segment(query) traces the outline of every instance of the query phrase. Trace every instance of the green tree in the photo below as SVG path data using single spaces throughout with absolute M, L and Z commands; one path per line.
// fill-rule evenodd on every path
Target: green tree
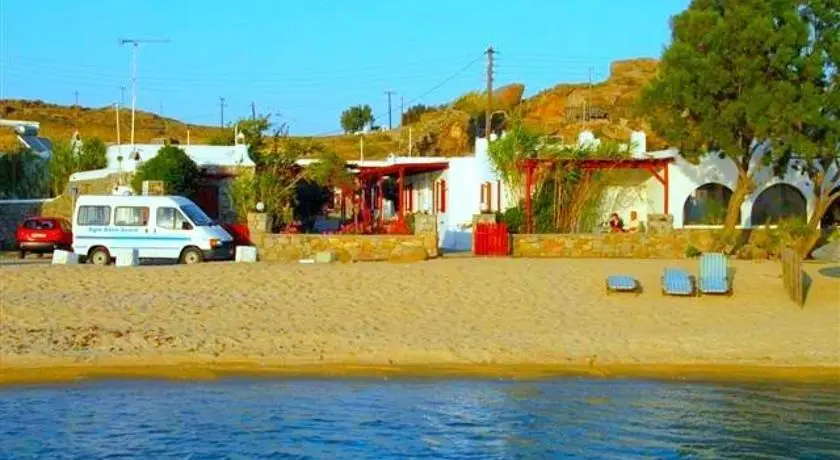
M 54 143 L 49 164 L 50 174 L 50 187 L 52 196 L 57 196 L 63 193 L 69 181 L 69 177 L 74 173 L 78 171 L 78 164 L 76 156 L 71 143 L 67 140 L 62 139 Z
M 693 0 L 687 9 L 672 19 L 672 42 L 663 54 L 659 73 L 642 95 L 641 104 L 654 130 L 676 147 L 687 160 L 696 162 L 709 152 L 719 152 L 733 162 L 738 172 L 738 180 L 724 218 L 723 246 L 732 244 L 740 208 L 746 197 L 756 186 L 756 174 L 768 164 L 774 152 L 766 149 L 766 141 L 779 129 L 779 121 L 770 116 L 768 110 L 774 104 L 774 89 L 797 83 L 784 68 L 797 60 L 807 45 L 807 25 L 797 9 L 803 0 Z
M 94 137 L 84 141 L 79 153 L 77 171 L 86 171 L 106 168 L 108 166 L 107 155 L 107 146 L 100 138 Z
M 371 107 L 368 105 L 358 105 L 349 108 L 342 112 L 340 119 L 341 126 L 345 133 L 352 133 L 362 130 L 365 126 L 372 125 L 375 121 L 375 119 Z
M 840 60 L 840 9 L 836 0 L 806 0 L 798 12 L 807 22 L 807 29 L 797 36 L 805 51 L 792 59 L 789 65 L 775 69 L 789 76 L 773 89 L 774 101 L 767 113 L 772 119 L 781 120 L 782 128 L 770 138 L 782 153 L 775 165 L 777 174 L 782 175 L 791 168 L 807 176 L 812 184 L 815 197 L 812 212 L 804 229 L 804 235 L 797 248 L 801 256 L 808 256 L 820 237 L 819 224 L 832 203 L 840 198 L 840 189 L 835 189 L 840 181 L 840 92 L 838 88 L 838 64 Z
M 164 181 L 167 194 L 191 197 L 195 194 L 201 175 L 200 169 L 194 161 L 179 147 L 170 145 L 161 148 L 155 156 L 140 164 L 132 180 L 132 185 L 136 192 L 140 192 L 142 188 L 142 182 L 146 180 Z

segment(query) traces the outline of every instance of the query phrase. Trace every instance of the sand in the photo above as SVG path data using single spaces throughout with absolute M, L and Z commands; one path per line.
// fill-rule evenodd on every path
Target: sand
M 673 298 L 660 295 L 659 275 L 665 266 L 682 266 L 696 272 L 697 261 L 448 258 L 409 265 L 378 263 L 315 265 L 272 263 L 120 268 L 85 266 L 0 266 L 0 383 L 105 375 L 211 377 L 226 373 L 273 373 L 301 375 L 472 375 L 518 377 L 557 375 L 616 375 L 691 378 L 731 377 L 840 380 L 840 279 L 823 275 L 828 265 L 805 265 L 812 282 L 805 308 L 800 309 L 784 294 L 778 262 L 734 262 L 734 297 Z M 641 295 L 604 293 L 604 276 L 617 271 L 635 275 L 646 289 Z

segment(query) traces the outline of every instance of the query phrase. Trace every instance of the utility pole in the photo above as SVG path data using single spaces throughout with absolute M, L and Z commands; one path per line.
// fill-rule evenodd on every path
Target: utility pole
M 393 91 L 385 91 L 386 96 L 387 94 L 388 100 L 388 112 L 389 126 L 389 130 L 392 130 L 393 126 L 392 125 L 392 117 L 391 100 L 391 96 L 396 93 Z
M 74 106 L 75 118 L 74 124 L 75 126 L 75 130 L 78 130 L 78 126 L 79 110 L 80 109 L 79 104 L 79 93 L 78 91 L 74 91 L 74 96 L 75 102 Z
M 120 86 L 121 93 L 120 98 L 120 105 L 124 105 L 124 95 L 126 87 L 124 86 Z
M 132 44 L 132 63 L 131 67 L 132 73 L 132 105 L 131 128 L 131 134 L 132 154 L 136 150 L 135 145 L 135 135 L 136 101 L 137 97 L 136 93 L 137 73 L 136 57 L 138 48 L 140 43 L 168 43 L 169 39 L 121 39 L 117 42 L 121 45 Z
M 220 102 L 220 127 L 224 129 L 224 114 L 225 100 L 224 96 L 219 98 Z
M 587 101 L 585 111 L 585 120 L 589 122 L 591 112 L 591 108 L 592 80 L 592 68 L 591 65 L 588 69 L 588 90 Z
M 164 135 L 166 135 L 168 130 L 167 122 L 165 117 L 164 116 L 163 108 L 163 104 L 161 100 L 160 105 L 159 115 L 162 121 L 163 125 L 163 129 Z
M 401 112 L 400 125 L 402 125 L 404 116 L 405 115 L 404 100 L 404 96 L 401 95 L 400 102 L 400 108 Z
M 493 103 L 493 56 L 495 52 L 491 45 L 486 51 L 488 60 L 486 81 L 487 85 L 487 98 L 488 96 L 485 125 L 485 135 L 489 144 L 492 125 L 491 123 L 492 119 Z
M 252 100 L 251 104 L 252 118 L 252 120 L 256 120 L 256 113 L 255 104 Z

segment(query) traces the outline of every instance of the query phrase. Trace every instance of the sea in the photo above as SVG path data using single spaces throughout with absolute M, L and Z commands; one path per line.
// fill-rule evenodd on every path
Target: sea
M 158 381 L 91 381 L 71 384 L 0 387 L 0 459 L 92 459 L 133 458 L 142 459 L 388 459 L 421 458 L 459 459 L 632 458 L 702 458 L 821 459 L 840 458 L 840 387 L 784 383 L 731 384 L 611 379 L 566 378 L 546 381 L 369 379 L 329 380 L 290 379 L 278 380 L 230 379 L 208 382 Z

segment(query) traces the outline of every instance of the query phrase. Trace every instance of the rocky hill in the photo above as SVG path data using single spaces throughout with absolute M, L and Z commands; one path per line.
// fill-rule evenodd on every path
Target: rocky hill
M 665 147 L 634 112 L 633 105 L 643 88 L 656 74 L 659 62 L 650 58 L 612 62 L 608 80 L 592 84 L 560 84 L 523 100 L 525 85 L 513 84 L 494 90 L 493 108 L 509 117 L 518 116 L 532 130 L 573 142 L 580 131 L 590 129 L 600 137 L 627 142 L 632 129 L 648 130 L 648 149 Z M 413 153 L 417 155 L 459 155 L 471 152 L 476 125 L 482 124 L 486 103 L 486 94 L 472 91 L 449 104 L 423 114 L 415 123 L 397 129 L 369 134 L 364 137 L 364 155 L 366 159 L 382 158 L 390 152 Z M 96 109 L 53 105 L 37 101 L 0 101 L 0 117 L 41 122 L 42 135 L 55 139 L 70 138 L 77 124 L 83 137 L 97 136 L 108 142 L 116 141 L 114 108 Z M 164 118 L 152 113 L 137 112 L 136 141 L 144 142 L 163 137 L 174 138 L 186 143 L 187 125 L 180 121 Z M 332 136 L 316 138 L 347 159 L 360 159 L 360 140 L 358 136 Z M 191 143 L 203 143 L 222 133 L 220 128 L 191 125 L 190 132 Z M 0 130 L 0 149 L 16 144 L 13 133 L 9 130 Z M 130 114 L 125 110 L 121 117 L 123 142 L 127 142 L 130 131 Z
M 98 137 L 107 142 L 116 142 L 116 114 L 113 107 L 95 108 L 56 105 L 40 101 L 20 100 L 0 100 L 0 118 L 40 122 L 40 134 L 53 140 L 70 139 L 78 126 L 80 134 L 84 137 Z M 138 143 L 149 142 L 153 139 L 166 137 L 178 139 L 186 142 L 188 125 L 180 121 L 141 111 L 135 113 L 135 138 Z M 216 127 L 190 125 L 189 129 L 191 143 L 204 143 L 223 130 Z M 128 142 L 130 138 L 130 126 L 131 118 L 130 109 L 123 109 L 120 114 L 120 134 L 122 142 Z M 13 148 L 18 145 L 14 132 L 10 129 L 0 129 L 0 149 Z

